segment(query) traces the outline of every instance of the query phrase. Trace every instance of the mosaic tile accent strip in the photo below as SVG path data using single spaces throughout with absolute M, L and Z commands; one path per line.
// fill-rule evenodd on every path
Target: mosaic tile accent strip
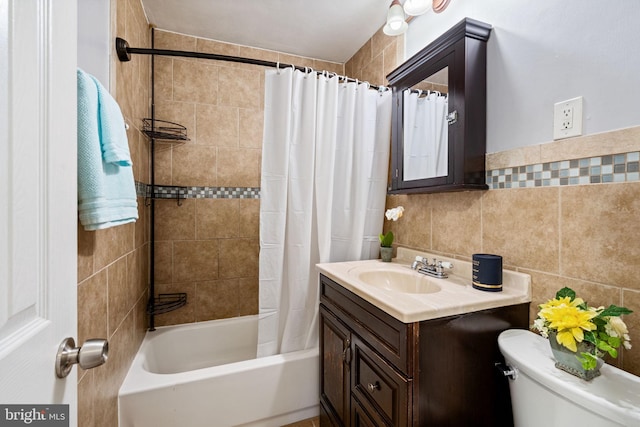
M 212 198 L 216 199 L 239 198 L 239 199 L 260 198 L 260 187 L 187 187 L 187 198 Z
M 194 186 L 190 187 L 159 185 L 155 185 L 155 195 L 157 199 L 175 199 L 198 198 L 229 199 L 260 199 L 260 187 L 200 187 Z M 147 184 L 136 182 L 136 189 L 138 197 L 151 197 L 151 186 Z
M 135 181 L 136 196 L 139 197 L 146 197 L 147 195 L 147 184 L 141 182 Z
M 635 182 L 640 181 L 640 152 L 632 152 L 579 159 L 542 163 L 516 167 L 490 170 L 486 172 L 486 182 L 490 189 L 526 188 L 607 183 L 628 182 Z

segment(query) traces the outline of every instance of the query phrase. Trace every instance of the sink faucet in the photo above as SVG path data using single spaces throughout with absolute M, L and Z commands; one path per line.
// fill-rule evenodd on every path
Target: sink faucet
M 444 268 L 451 269 L 453 268 L 453 264 L 449 262 L 443 261 L 439 261 L 434 257 L 432 264 L 428 259 L 421 256 L 417 256 L 411 266 L 412 269 L 416 270 L 420 273 L 433 277 L 438 278 L 446 278 L 449 276 L 444 272 Z

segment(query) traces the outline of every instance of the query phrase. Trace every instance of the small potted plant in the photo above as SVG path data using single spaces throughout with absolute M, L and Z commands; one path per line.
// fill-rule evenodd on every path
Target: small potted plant
M 556 361 L 556 367 L 587 380 L 594 378 L 600 374 L 599 370 L 603 362 L 601 357 L 608 354 L 615 359 L 618 354 L 617 350 L 622 344 L 627 350 L 631 348 L 630 339 L 626 325 L 620 316 L 632 313 L 628 308 L 611 305 L 607 307 L 591 307 L 582 299 L 576 297 L 576 292 L 565 286 L 557 292 L 555 298 L 539 306 L 540 310 L 532 328 L 548 339 Z
M 393 250 L 392 246 L 394 238 L 394 235 L 392 231 L 389 231 L 385 234 L 380 233 L 379 237 L 380 241 L 380 246 L 381 258 L 383 262 L 390 262 L 392 258 L 392 254 Z M 397 221 L 398 219 L 402 217 L 404 210 L 403 206 L 398 206 L 398 207 L 389 209 L 385 212 L 385 216 L 387 220 Z

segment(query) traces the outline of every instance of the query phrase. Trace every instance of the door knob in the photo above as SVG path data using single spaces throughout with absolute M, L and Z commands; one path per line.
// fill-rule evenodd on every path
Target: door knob
M 80 347 L 75 347 L 75 342 L 73 338 L 69 337 L 63 340 L 60 344 L 56 358 L 56 375 L 60 378 L 66 377 L 70 372 L 74 364 L 78 364 L 82 369 L 92 369 L 105 363 L 108 357 L 109 345 L 107 339 L 89 339 Z

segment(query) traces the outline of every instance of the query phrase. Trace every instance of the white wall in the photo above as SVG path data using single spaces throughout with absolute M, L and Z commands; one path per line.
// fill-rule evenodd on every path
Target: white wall
M 584 98 L 583 135 L 591 134 L 640 125 L 640 32 L 637 25 L 640 20 L 640 0 L 619 0 L 606 2 L 596 0 L 452 0 L 448 8 L 441 15 L 430 12 L 413 20 L 406 35 L 406 58 L 410 57 L 466 16 L 490 24 L 494 27 L 488 44 L 487 89 L 487 152 L 491 153 L 519 147 L 549 142 L 553 140 L 553 103 L 580 96 Z
M 95 76 L 108 90 L 110 87 L 110 60 L 111 44 L 116 41 L 111 40 L 110 25 L 110 0 L 78 0 L 78 67 Z

